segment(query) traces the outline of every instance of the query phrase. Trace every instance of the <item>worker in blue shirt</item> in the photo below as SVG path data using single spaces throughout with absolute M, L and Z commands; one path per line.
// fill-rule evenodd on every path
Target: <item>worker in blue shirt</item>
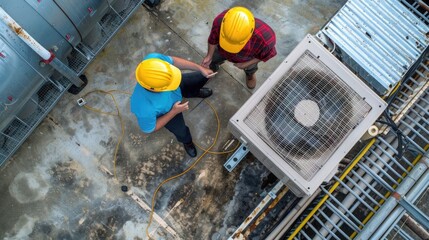
M 172 56 L 168 56 L 158 53 L 149 53 L 137 67 L 135 71 L 137 83 L 131 98 L 131 110 L 137 118 L 141 130 L 146 133 L 151 133 L 165 127 L 176 136 L 177 140 L 183 144 L 188 155 L 192 157 L 196 156 L 197 152 L 190 133 L 189 129 L 185 124 L 182 112 L 189 109 L 188 101 L 182 103 L 182 97 L 189 98 L 195 97 L 206 98 L 212 95 L 212 90 L 208 88 L 203 87 L 213 73 L 213 71 L 197 64 L 181 58 Z M 193 72 L 182 73 L 180 70 L 193 70 Z

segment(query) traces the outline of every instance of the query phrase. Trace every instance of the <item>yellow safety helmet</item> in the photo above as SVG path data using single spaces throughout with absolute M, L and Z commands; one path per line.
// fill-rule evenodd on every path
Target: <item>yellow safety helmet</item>
M 246 44 L 251 37 L 254 31 L 255 27 L 255 20 L 253 15 L 247 8 L 241 7 L 234 7 L 227 11 L 227 12 L 224 16 L 221 24 L 220 35 L 219 43 L 222 48 L 228 52 L 233 53 L 238 53 Z
M 155 58 L 151 58 L 143 61 L 138 65 L 135 72 L 137 81 L 141 86 L 148 90 L 157 92 L 170 91 L 176 90 L 180 84 L 182 75 L 180 70 L 176 67 L 169 63 L 160 59 Z

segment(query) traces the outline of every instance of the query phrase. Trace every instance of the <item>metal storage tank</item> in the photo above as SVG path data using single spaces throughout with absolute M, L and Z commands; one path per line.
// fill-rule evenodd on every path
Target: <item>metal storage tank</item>
M 16 0 L 12 1 L 0 0 L 0 9 L 21 27 L 13 26 L 1 18 L 0 25 L 0 75 L 2 79 L 0 83 L 0 166 L 4 163 L 15 151 L 60 98 L 72 85 L 73 81 L 67 80 L 73 78 L 78 79 L 91 61 L 113 36 L 143 1 L 135 0 L 85 0 L 76 4 L 72 1 L 60 0 L 44 1 Z M 45 61 L 30 47 L 18 36 L 24 31 L 53 55 L 71 74 L 64 76 Z

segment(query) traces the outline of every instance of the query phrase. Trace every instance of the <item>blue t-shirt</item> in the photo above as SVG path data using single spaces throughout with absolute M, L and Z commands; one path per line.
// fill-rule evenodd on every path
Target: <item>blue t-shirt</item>
M 175 91 L 157 92 L 152 92 L 147 90 L 139 84 L 137 83 L 135 87 L 134 91 L 131 97 L 131 110 L 136 116 L 140 127 L 142 131 L 146 133 L 150 133 L 154 131 L 156 126 L 156 122 L 157 118 L 169 112 L 175 103 L 182 100 L 181 90 L 178 87 Z M 159 53 L 149 53 L 143 60 L 154 58 L 158 58 L 171 64 L 173 64 L 173 59 L 169 56 L 164 55 Z

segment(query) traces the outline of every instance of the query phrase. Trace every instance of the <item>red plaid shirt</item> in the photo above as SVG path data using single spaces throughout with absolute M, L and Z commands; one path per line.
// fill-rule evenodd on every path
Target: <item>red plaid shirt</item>
M 255 30 L 252 36 L 241 51 L 237 53 L 233 54 L 226 51 L 219 46 L 219 42 L 221 23 L 225 14 L 230 9 L 228 9 L 221 13 L 214 19 L 212 27 L 211 32 L 208 39 L 208 43 L 212 45 L 218 45 L 220 55 L 226 59 L 231 62 L 236 63 L 246 62 L 254 58 L 258 59 L 265 62 L 277 54 L 275 47 L 276 39 L 275 34 L 271 27 L 261 20 L 256 18 L 255 19 Z

